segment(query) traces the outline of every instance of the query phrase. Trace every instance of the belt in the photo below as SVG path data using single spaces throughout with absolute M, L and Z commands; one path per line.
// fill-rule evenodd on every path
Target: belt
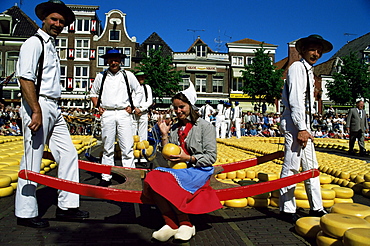
M 45 95 L 41 94 L 38 96 L 45 98 L 47 100 L 54 101 L 52 102 L 58 103 L 58 100 L 59 102 L 60 98 L 55 98 Z
M 109 107 L 107 108 L 103 107 L 104 109 L 109 111 L 112 110 L 112 111 L 117 110 L 125 110 L 128 108 L 126 107 L 117 107 L 113 108 Z

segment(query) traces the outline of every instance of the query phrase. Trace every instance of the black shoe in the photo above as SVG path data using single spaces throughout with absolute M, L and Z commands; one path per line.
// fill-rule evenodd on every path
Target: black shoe
M 36 228 L 42 228 L 49 227 L 49 222 L 45 220 L 38 217 L 33 217 L 35 218 L 17 218 L 17 225 L 19 225 Z
M 298 214 L 294 213 L 288 213 L 281 211 L 280 212 L 281 219 L 285 221 L 290 223 L 295 224 L 296 222 L 300 217 Z
M 65 220 L 72 219 L 80 219 L 89 218 L 89 212 L 80 210 L 77 208 L 70 208 L 66 210 L 63 210 L 58 207 L 56 211 L 56 218 L 59 219 L 67 219 Z
M 353 151 L 348 151 L 348 154 L 354 156 L 355 156 L 355 152 Z
M 106 187 L 110 186 L 112 183 L 111 181 L 101 180 L 97 185 L 97 186 Z
M 328 213 L 324 210 L 310 210 L 309 212 L 309 216 L 316 217 L 321 217 L 327 214 Z

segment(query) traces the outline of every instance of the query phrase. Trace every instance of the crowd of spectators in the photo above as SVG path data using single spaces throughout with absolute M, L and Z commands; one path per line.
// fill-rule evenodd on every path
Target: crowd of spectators
M 6 136 L 10 135 L 11 136 L 15 136 L 22 135 L 22 134 L 21 125 L 22 127 L 21 118 L 19 112 L 19 106 L 14 107 L 14 108 L 10 106 L 5 106 L 4 101 L 0 100 L 0 135 L 2 136 Z
M 243 113 L 241 128 L 241 136 L 277 137 L 282 136 L 279 129 L 280 121 L 280 113 L 264 113 L 248 111 Z M 337 114 L 332 108 L 328 108 L 323 115 L 319 114 L 314 114 L 311 126 L 313 134 L 315 138 L 326 138 L 349 139 L 349 134 L 345 127 L 347 114 Z M 63 114 L 68 124 L 77 129 L 70 129 L 72 134 L 90 135 L 92 131 L 93 124 L 99 124 L 100 114 L 94 109 L 70 108 L 61 108 Z M 0 103 L 0 135 L 22 135 L 21 122 L 21 118 L 19 112 L 19 106 L 14 107 L 6 106 L 2 100 Z M 164 110 L 159 110 L 151 109 L 149 116 L 149 126 L 153 128 L 159 119 L 171 119 L 174 115 L 170 109 Z M 370 138 L 369 132 L 365 132 L 365 138 Z M 235 129 L 233 126 L 231 130 L 235 136 Z M 370 124 L 370 119 L 368 123 Z

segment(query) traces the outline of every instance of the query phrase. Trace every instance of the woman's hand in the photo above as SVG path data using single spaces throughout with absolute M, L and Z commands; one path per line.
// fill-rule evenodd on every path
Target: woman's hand
M 186 154 L 182 149 L 183 148 L 179 148 L 181 149 L 181 151 L 179 155 L 170 155 L 170 158 L 167 160 L 174 162 L 188 162 L 190 158 L 190 155 Z

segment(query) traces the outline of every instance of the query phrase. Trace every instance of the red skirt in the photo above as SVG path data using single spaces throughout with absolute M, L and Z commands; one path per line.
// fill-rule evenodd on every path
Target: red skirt
M 209 185 L 210 181 L 208 180 L 205 185 L 200 188 L 193 194 L 185 190 L 179 186 L 176 180 L 173 175 L 169 173 L 156 170 L 154 170 L 148 173 L 144 181 L 144 188 L 142 197 L 142 201 L 146 203 L 154 203 L 150 196 L 150 188 L 154 191 L 162 196 L 172 204 L 179 210 L 184 213 L 191 214 L 202 214 L 211 212 L 216 210 L 222 208 L 222 206 L 218 198 L 214 189 Z

